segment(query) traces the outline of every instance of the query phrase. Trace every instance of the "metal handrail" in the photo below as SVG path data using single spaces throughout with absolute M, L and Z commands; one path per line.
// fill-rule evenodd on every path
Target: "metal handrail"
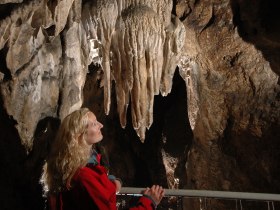
M 165 189 L 165 196 L 172 196 L 193 197 L 201 197 L 213 198 L 234 199 L 239 199 L 252 200 L 273 201 L 280 201 L 280 194 L 258 193 L 241 192 L 221 191 L 199 190 L 177 189 Z M 145 188 L 141 188 L 123 187 L 119 193 L 120 195 L 122 194 L 138 196 L 142 195 L 142 193 L 141 192 L 145 190 Z

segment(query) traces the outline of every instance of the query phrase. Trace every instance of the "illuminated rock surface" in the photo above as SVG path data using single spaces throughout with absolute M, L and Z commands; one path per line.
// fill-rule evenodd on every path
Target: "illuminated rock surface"
M 216 0 L 160 1 L 137 0 L 75 1 L 71 0 L 49 1 L 29 1 L 0 1 L 0 71 L 1 107 L 0 136 L 1 168 L 1 193 L 8 197 L 6 209 L 36 209 L 43 204 L 40 189 L 36 184 L 45 157 L 56 130 L 58 121 L 74 110 L 82 106 L 90 107 L 104 123 L 104 143 L 110 157 L 112 170 L 128 184 L 141 186 L 156 182 L 165 186 L 198 189 L 267 192 L 280 193 L 279 165 L 280 155 L 279 139 L 280 99 L 279 78 L 280 70 L 279 7 L 272 1 L 257 0 L 253 6 L 248 0 L 220 1 Z M 215 210 L 235 208 L 217 201 Z M 199 203 L 188 204 L 189 209 L 197 209 Z M 30 191 L 22 197 L 24 188 Z

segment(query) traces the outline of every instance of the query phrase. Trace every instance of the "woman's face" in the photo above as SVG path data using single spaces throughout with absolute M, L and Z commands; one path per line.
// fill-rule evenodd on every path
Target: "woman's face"
M 103 138 L 103 136 L 101 132 L 101 128 L 104 126 L 99 122 L 98 122 L 95 115 L 91 112 L 89 112 L 88 117 L 88 126 L 86 142 L 90 145 L 94 144 L 102 140 Z

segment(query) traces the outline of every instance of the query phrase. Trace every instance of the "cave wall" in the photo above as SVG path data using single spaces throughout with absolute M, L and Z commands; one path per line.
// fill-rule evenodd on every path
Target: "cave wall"
M 231 165 L 222 163 L 223 160 L 227 161 L 231 159 L 226 157 L 225 158 L 221 142 L 226 145 L 225 141 L 234 141 L 241 146 L 242 139 L 251 138 L 248 141 L 264 142 L 265 136 L 274 131 L 275 127 L 279 126 L 279 93 L 278 76 L 270 65 L 270 60 L 266 60 L 263 55 L 262 51 L 258 50 L 255 45 L 247 42 L 239 35 L 239 25 L 235 25 L 233 21 L 235 17 L 230 2 L 226 1 L 218 3 L 213 2 L 202 1 L 194 5 L 195 10 L 183 21 L 188 31 L 187 36 L 192 37 L 186 45 L 186 54 L 198 64 L 192 70 L 200 72 L 197 78 L 198 94 L 198 109 L 194 131 L 194 136 L 196 144 L 192 149 L 190 156 L 200 153 L 206 157 L 202 158 L 208 161 L 207 154 L 212 162 L 216 164 L 213 169 L 209 167 L 209 173 L 199 173 L 198 170 L 205 170 L 206 162 L 199 167 L 195 161 L 192 170 L 196 171 L 201 175 L 206 176 L 196 186 L 207 188 L 210 179 L 213 177 L 211 187 L 218 185 L 214 188 L 222 188 L 223 182 L 227 180 L 226 175 L 221 171 L 228 171 L 224 168 L 219 172 L 218 168 L 226 167 Z M 191 48 L 192 43 L 197 43 L 196 48 Z M 223 184 L 231 189 L 230 183 Z M 218 176 L 222 179 L 213 179 Z M 195 174 L 194 181 L 198 178 Z M 200 25 L 203 21 L 204 26 Z
M 276 37 L 280 28 L 276 23 L 279 17 L 274 11 L 276 5 L 272 2 L 258 1 L 253 5 L 248 1 L 197 1 L 185 8 L 185 12 L 191 11 L 183 21 L 187 32 L 186 37 L 188 37 L 185 50 L 187 57 L 192 63 L 186 66 L 195 72 L 196 84 L 190 87 L 198 88 L 197 92 L 191 93 L 195 98 L 196 110 L 194 131 L 194 143 L 189 153 L 187 169 L 189 188 L 219 190 L 279 193 L 279 148 L 278 144 L 279 134 L 279 64 L 278 60 L 279 41 Z M 225 204 L 217 205 L 217 209 L 235 209 Z M 254 207 L 247 207 L 247 209 L 263 208 L 258 204 Z M 271 25 L 263 24 L 271 21 Z M 183 10 L 179 6 L 178 11 Z M 267 16 L 270 12 L 273 15 Z M 199 206 L 198 202 L 195 207 Z M 189 83 L 193 84 L 193 80 Z
M 171 67 L 173 83 L 168 83 L 172 88 L 170 93 L 164 97 L 158 92 L 148 95 L 152 109 L 153 122 L 148 130 L 144 125 L 145 142 L 141 143 L 135 129 L 135 121 L 131 115 L 137 104 L 127 106 L 126 119 L 126 128 L 121 127 L 123 119 L 120 115 L 118 85 L 123 84 L 117 81 L 112 82 L 104 69 L 105 64 L 93 62 L 92 47 L 87 30 L 83 23 L 83 11 L 88 10 L 88 2 L 66 0 L 54 2 L 38 1 L 0 1 L 0 81 L 1 95 L 0 124 L 1 172 L 1 194 L 4 209 L 43 209 L 43 200 L 40 194 L 41 189 L 38 183 L 41 167 L 59 123 L 67 114 L 81 106 L 85 106 L 93 110 L 104 125 L 104 137 L 103 144 L 108 154 L 112 172 L 122 177 L 126 186 L 144 186 L 153 183 L 158 183 L 170 188 L 178 188 L 280 193 L 279 162 L 280 158 L 279 137 L 280 94 L 279 81 L 279 11 L 273 1 L 257 0 L 253 6 L 249 0 L 206 0 L 172 1 L 155 1 L 151 8 L 156 8 L 160 5 L 171 5 L 168 14 L 160 13 L 158 22 L 163 19 L 164 24 L 156 27 L 165 27 L 173 13 L 184 26 L 184 44 Z M 217 202 L 216 209 L 235 209 L 231 205 Z M 185 205 L 194 209 L 199 209 L 199 203 L 186 201 Z M 179 178 L 179 183 L 175 183 L 174 178 Z M 138 103 L 146 104 L 141 99 Z

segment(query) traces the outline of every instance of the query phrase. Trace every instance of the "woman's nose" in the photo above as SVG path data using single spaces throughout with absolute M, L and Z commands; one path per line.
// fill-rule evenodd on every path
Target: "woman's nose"
M 99 122 L 98 122 L 101 130 L 102 127 L 103 129 L 103 124 L 102 124 Z

